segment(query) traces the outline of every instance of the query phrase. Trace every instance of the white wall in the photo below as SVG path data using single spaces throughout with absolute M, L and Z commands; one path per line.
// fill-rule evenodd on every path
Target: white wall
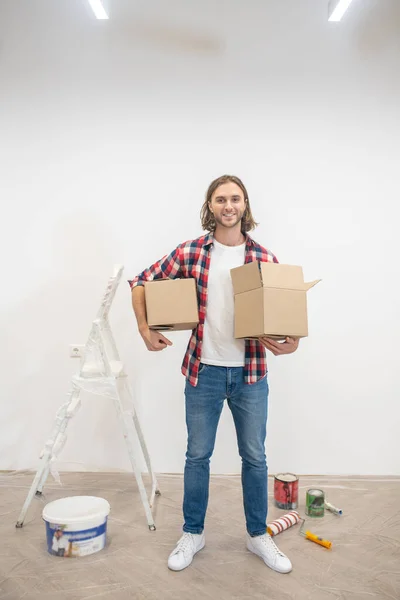
M 222 3 L 176 0 L 143 2 L 111 1 L 109 22 L 94 21 L 83 0 L 2 0 L 0 7 L 0 164 L 2 288 L 0 299 L 2 342 L 1 347 L 0 469 L 37 468 L 37 458 L 77 364 L 68 355 L 69 343 L 84 343 L 113 263 L 124 263 L 127 280 L 184 240 L 200 235 L 199 211 L 207 185 L 215 177 L 226 172 L 238 174 L 247 184 L 258 227 L 253 236 L 285 262 L 303 265 L 307 279 L 324 279 L 309 295 L 310 336 L 295 355 L 269 359 L 271 391 L 267 450 L 270 471 L 289 470 L 299 473 L 358 474 L 400 474 L 398 431 L 400 412 L 397 368 L 400 340 L 398 242 L 400 103 L 400 8 L 397 0 L 367 0 L 355 3 L 340 26 L 326 22 L 326 0 L 257 0 Z M 136 394 L 136 403 L 156 472 L 183 472 L 185 440 L 183 385 L 180 367 L 189 333 L 170 334 L 175 346 L 160 354 L 147 353 L 136 330 L 128 284 L 121 284 L 112 312 L 112 326 Z M 70 427 L 68 441 L 58 464 L 61 469 L 131 469 L 112 407 L 106 399 L 88 396 Z M 234 473 L 240 470 L 231 415 L 224 410 L 211 469 L 216 473 Z

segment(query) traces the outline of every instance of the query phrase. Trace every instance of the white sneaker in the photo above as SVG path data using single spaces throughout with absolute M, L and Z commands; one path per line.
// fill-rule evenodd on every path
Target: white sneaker
M 272 569 L 280 573 L 289 573 L 292 569 L 292 564 L 288 557 L 279 550 L 272 538 L 268 533 L 258 536 L 252 537 L 247 533 L 247 549 L 260 557 L 265 563 L 268 566 Z
M 191 563 L 195 554 L 204 548 L 205 544 L 205 536 L 204 532 L 201 534 L 192 534 L 185 531 L 173 552 L 170 555 L 168 561 L 168 566 L 171 570 L 178 571 L 182 570 L 189 566 Z

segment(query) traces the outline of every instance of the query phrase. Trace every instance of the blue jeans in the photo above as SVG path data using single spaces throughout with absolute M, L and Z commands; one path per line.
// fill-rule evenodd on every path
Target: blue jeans
M 265 446 L 268 400 L 268 382 L 266 377 L 253 384 L 245 384 L 242 367 L 220 367 L 201 364 L 199 372 L 198 386 L 194 387 L 187 381 L 185 386 L 186 416 L 188 439 L 184 477 L 184 497 L 183 504 L 184 522 L 183 531 L 199 535 L 203 531 L 209 495 L 210 461 L 214 448 L 218 424 L 225 399 L 232 413 L 237 435 L 238 448 L 242 461 L 242 472 L 241 476 L 244 508 L 247 531 L 252 537 L 265 534 L 268 503 L 267 488 L 268 476 L 265 452 Z

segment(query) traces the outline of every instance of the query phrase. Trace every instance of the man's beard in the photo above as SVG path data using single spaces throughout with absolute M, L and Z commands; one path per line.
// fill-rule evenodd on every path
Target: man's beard
M 222 217 L 220 219 L 218 216 L 218 218 L 214 216 L 215 218 L 216 223 L 220 225 L 221 226 L 228 228 L 232 228 L 234 227 L 242 220 L 244 212 L 241 214 L 237 215 L 235 219 L 230 222 L 225 221 Z

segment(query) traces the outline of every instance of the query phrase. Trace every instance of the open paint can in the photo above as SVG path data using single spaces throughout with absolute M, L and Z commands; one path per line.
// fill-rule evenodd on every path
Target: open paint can
M 310 517 L 324 517 L 325 500 L 325 496 L 323 490 L 317 489 L 309 489 L 306 494 L 306 515 Z
M 98 497 L 88 496 L 74 496 L 52 501 L 43 508 L 42 517 L 46 525 L 47 548 L 50 554 L 61 557 L 83 557 L 99 551 L 104 548 L 106 540 L 107 519 L 110 511 L 110 506 L 107 500 Z
M 299 479 L 295 474 L 289 473 L 279 473 L 274 478 L 274 498 L 276 506 L 279 508 L 287 510 L 295 510 L 298 506 L 298 489 Z

